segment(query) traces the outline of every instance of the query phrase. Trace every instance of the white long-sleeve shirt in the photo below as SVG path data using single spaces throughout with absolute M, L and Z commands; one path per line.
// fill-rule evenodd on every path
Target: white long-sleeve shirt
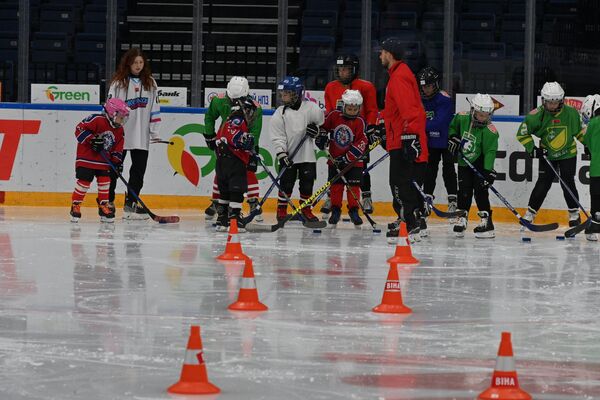
M 270 124 L 270 134 L 274 147 L 275 153 L 287 152 L 291 157 L 291 152 L 294 150 L 306 133 L 306 128 L 308 124 L 313 123 L 319 126 L 323 124 L 324 120 L 324 114 L 317 104 L 309 101 L 303 101 L 298 110 L 287 107 L 282 106 L 278 107 L 272 117 Z M 308 138 L 292 159 L 293 163 L 316 162 L 314 139 Z
M 155 81 L 153 79 L 153 88 L 149 91 L 145 90 L 140 80 L 136 78 L 128 78 L 128 87 L 122 87 L 119 82 L 113 82 L 109 89 L 108 98 L 114 97 L 125 101 L 131 110 L 128 120 L 124 127 L 125 135 L 124 150 L 130 150 L 134 149 L 149 150 L 150 138 L 159 138 L 159 131 L 161 119 L 160 114 L 160 108 L 158 96 L 158 89 Z

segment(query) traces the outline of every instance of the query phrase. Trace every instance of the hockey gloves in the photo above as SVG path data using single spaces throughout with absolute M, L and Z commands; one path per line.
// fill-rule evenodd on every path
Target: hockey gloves
M 350 163 L 346 155 L 344 155 L 342 156 L 336 157 L 333 161 L 335 165 L 338 170 L 342 170 L 343 169 Z
M 484 176 L 485 180 L 482 181 L 482 187 L 486 189 L 493 184 L 497 176 L 497 174 L 495 170 L 484 170 L 482 174 Z
M 256 173 L 257 172 L 258 164 L 258 155 L 254 154 L 251 154 L 247 165 L 247 169 L 248 171 Z
M 308 136 L 313 139 L 315 139 L 319 136 L 320 132 L 320 131 L 319 127 L 315 124 L 313 123 L 311 123 L 307 125 L 306 132 L 307 136 Z
M 407 161 L 411 162 L 416 160 L 420 156 L 421 152 L 421 147 L 418 136 L 415 134 L 404 134 L 402 137 L 402 145 L 401 149 L 403 158 Z
M 461 138 L 457 136 L 453 136 L 449 138 L 448 145 L 448 151 L 454 156 L 456 156 L 461 148 Z
M 238 144 L 239 148 L 244 150 L 251 151 L 254 147 L 254 138 L 252 134 L 248 133 L 243 133 L 240 139 Z
M 96 152 L 100 152 L 104 150 L 104 141 L 103 137 L 98 136 L 94 136 L 96 137 L 91 138 L 90 143 L 91 148 Z
M 544 158 L 542 157 L 548 154 L 548 153 L 547 149 L 543 148 L 535 147 L 535 145 L 530 153 L 530 156 L 533 158 Z
M 384 123 L 377 125 L 368 125 L 365 131 L 365 134 L 369 140 L 369 144 L 373 144 L 378 140 L 382 140 L 382 145 L 385 149 L 386 132 Z
M 215 151 L 216 149 L 216 136 L 204 136 L 206 143 L 207 147 L 212 151 Z
M 278 159 L 280 166 L 280 170 L 284 167 L 289 168 L 293 165 L 293 161 L 289 158 L 289 156 L 287 152 L 281 152 L 277 154 L 277 159 Z

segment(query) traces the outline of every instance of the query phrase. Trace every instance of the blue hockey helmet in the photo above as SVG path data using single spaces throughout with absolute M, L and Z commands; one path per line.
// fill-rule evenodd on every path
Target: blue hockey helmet
M 278 85 L 277 90 L 280 97 L 282 97 L 282 101 L 285 106 L 291 106 L 297 103 L 303 97 L 304 93 L 304 85 L 302 81 L 299 77 L 291 76 L 286 76 Z M 288 99 L 284 100 L 282 96 L 285 93 L 290 95 Z

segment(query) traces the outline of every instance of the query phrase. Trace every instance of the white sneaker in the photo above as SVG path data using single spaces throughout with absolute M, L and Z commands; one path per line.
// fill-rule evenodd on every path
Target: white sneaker
M 592 241 L 594 242 L 598 241 L 598 234 L 594 233 L 590 233 L 592 234 L 586 234 L 586 238 L 588 241 Z
M 522 218 L 531 223 L 533 223 L 534 220 L 537 214 L 537 212 L 532 209 L 528 207 L 528 208 L 525 215 Z M 528 229 L 524 226 L 521 226 L 520 229 L 521 232 L 523 232 L 527 230 Z

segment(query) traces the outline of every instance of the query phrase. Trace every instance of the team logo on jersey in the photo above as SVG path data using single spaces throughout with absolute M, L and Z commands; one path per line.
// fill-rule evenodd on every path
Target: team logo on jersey
M 112 131 L 104 131 L 106 132 L 102 132 L 99 136 L 103 138 L 104 142 L 104 150 L 108 151 L 113 148 L 113 147 L 115 143 L 116 142 L 115 137 Z
M 547 141 L 551 149 L 555 151 L 562 149 L 566 145 L 567 141 L 567 126 L 553 126 L 547 128 Z
M 347 125 L 342 124 L 335 128 L 333 135 L 333 139 L 336 144 L 340 147 L 346 147 L 350 145 L 353 141 L 354 135 L 351 129 Z
M 426 119 L 431 120 L 433 120 L 435 116 L 435 111 L 431 110 L 432 111 L 426 111 Z
M 145 108 L 148 104 L 148 97 L 137 97 L 139 98 L 130 99 L 126 100 L 126 103 L 130 109 L 130 110 L 134 110 L 138 108 Z
M 462 150 L 464 155 L 469 159 L 471 159 L 470 155 L 474 155 L 476 148 L 477 138 L 472 134 L 468 132 L 464 132 L 462 137 L 463 145 L 463 146 Z

